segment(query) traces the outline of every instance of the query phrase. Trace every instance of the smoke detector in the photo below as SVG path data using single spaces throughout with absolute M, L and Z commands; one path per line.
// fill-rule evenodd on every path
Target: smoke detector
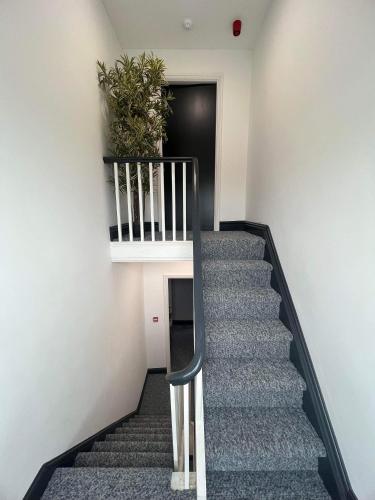
M 193 26 L 192 20 L 189 18 L 185 18 L 183 22 L 184 29 L 188 31 L 192 29 L 192 24 Z

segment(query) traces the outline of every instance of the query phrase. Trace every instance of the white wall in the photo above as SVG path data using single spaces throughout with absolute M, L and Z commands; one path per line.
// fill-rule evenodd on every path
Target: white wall
M 253 90 L 252 157 L 248 179 L 247 219 L 270 225 L 318 376 L 354 491 L 360 500 L 375 499 L 375 336 L 375 231 L 375 58 L 375 3 L 371 0 L 281 0 L 274 2 L 255 50 L 253 70 Z
M 223 80 L 222 107 L 222 125 L 221 130 L 222 144 L 221 151 L 219 155 L 221 172 L 219 178 L 220 189 L 219 200 L 219 220 L 243 220 L 245 215 L 246 193 L 245 179 L 248 160 L 248 139 L 250 104 L 250 51 L 244 50 L 163 50 L 157 49 L 152 51 L 164 59 L 167 67 L 167 74 L 172 76 L 187 75 L 195 75 L 204 76 L 221 75 Z M 123 49 L 131 55 L 135 55 L 143 51 L 129 50 Z
M 6 0 L 0 4 L 0 48 L 1 58 L 0 99 L 0 227 L 1 238 L 0 321 L 1 340 L 0 359 L 0 499 L 5 500 L 20 500 L 42 464 L 136 408 L 145 377 L 146 359 L 143 331 L 143 296 L 142 265 L 111 264 L 109 251 L 106 186 L 101 158 L 103 152 L 100 101 L 96 78 L 96 58 L 112 62 L 120 50 L 101 3 L 95 0 L 24 0 L 20 1 Z
M 168 297 L 167 281 L 169 277 L 193 277 L 193 262 L 184 262 L 156 263 L 143 263 L 144 312 L 144 324 L 147 352 L 147 364 L 148 368 L 168 367 L 169 328 L 168 307 L 166 298 Z M 159 317 L 158 323 L 153 323 L 153 316 Z

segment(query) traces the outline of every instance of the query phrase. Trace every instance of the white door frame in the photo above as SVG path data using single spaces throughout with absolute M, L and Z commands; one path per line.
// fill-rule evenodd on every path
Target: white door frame
M 220 205 L 221 183 L 221 179 L 222 159 L 221 155 L 222 147 L 222 133 L 223 111 L 223 74 L 219 73 L 198 74 L 168 74 L 167 72 L 166 78 L 169 83 L 174 84 L 188 84 L 192 83 L 196 84 L 203 83 L 216 83 L 216 123 L 215 146 L 215 175 L 214 198 L 214 230 L 218 232 L 220 221 Z
M 169 279 L 193 279 L 193 275 L 181 274 L 164 274 L 163 277 L 164 306 L 164 335 L 166 358 L 167 370 L 168 374 L 171 370 L 170 347 L 170 336 L 169 313 L 169 290 L 168 283 Z

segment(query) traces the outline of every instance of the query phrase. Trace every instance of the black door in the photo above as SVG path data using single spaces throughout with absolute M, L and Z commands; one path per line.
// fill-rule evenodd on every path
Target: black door
M 163 156 L 195 156 L 199 159 L 200 178 L 200 198 L 201 228 L 205 230 L 214 230 L 214 197 L 215 175 L 215 146 L 216 124 L 216 84 L 190 84 L 188 85 L 171 85 L 170 88 L 175 98 L 171 105 L 173 113 L 168 119 L 166 131 L 168 139 L 163 145 Z M 176 225 L 178 230 L 182 230 L 182 174 L 180 166 L 176 166 Z M 170 168 L 165 167 L 165 195 L 166 209 L 165 216 L 167 229 L 171 229 L 172 224 L 171 203 L 171 177 Z M 187 172 L 187 227 L 191 229 L 191 192 L 192 178 L 190 169 L 188 167 Z
M 193 279 L 168 279 L 169 293 L 169 314 L 170 336 L 170 347 L 171 367 L 173 371 L 183 369 L 188 365 L 192 358 L 194 353 L 193 302 Z

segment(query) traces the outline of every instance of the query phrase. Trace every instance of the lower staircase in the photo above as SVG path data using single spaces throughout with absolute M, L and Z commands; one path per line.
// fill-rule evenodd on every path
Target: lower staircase
M 120 499 L 124 500 L 145 499 L 183 499 L 194 498 L 193 492 L 173 491 L 171 487 L 171 478 L 173 467 L 172 440 L 169 404 L 169 388 L 164 374 L 154 374 L 148 376 L 139 413 L 105 436 L 105 440 L 95 442 L 89 452 L 78 453 L 73 467 L 64 467 L 56 469 L 43 495 L 43 500 L 84 500 Z
M 306 389 L 306 383 L 288 357 L 292 336 L 279 319 L 280 296 L 270 286 L 272 266 L 263 260 L 265 243 L 263 239 L 246 232 L 228 232 L 202 234 L 203 284 L 206 336 L 206 358 L 203 369 L 207 481 L 207 498 L 266 500 L 326 500 L 330 498 L 318 473 L 318 459 L 326 455 L 324 447 L 302 408 L 303 393 Z

